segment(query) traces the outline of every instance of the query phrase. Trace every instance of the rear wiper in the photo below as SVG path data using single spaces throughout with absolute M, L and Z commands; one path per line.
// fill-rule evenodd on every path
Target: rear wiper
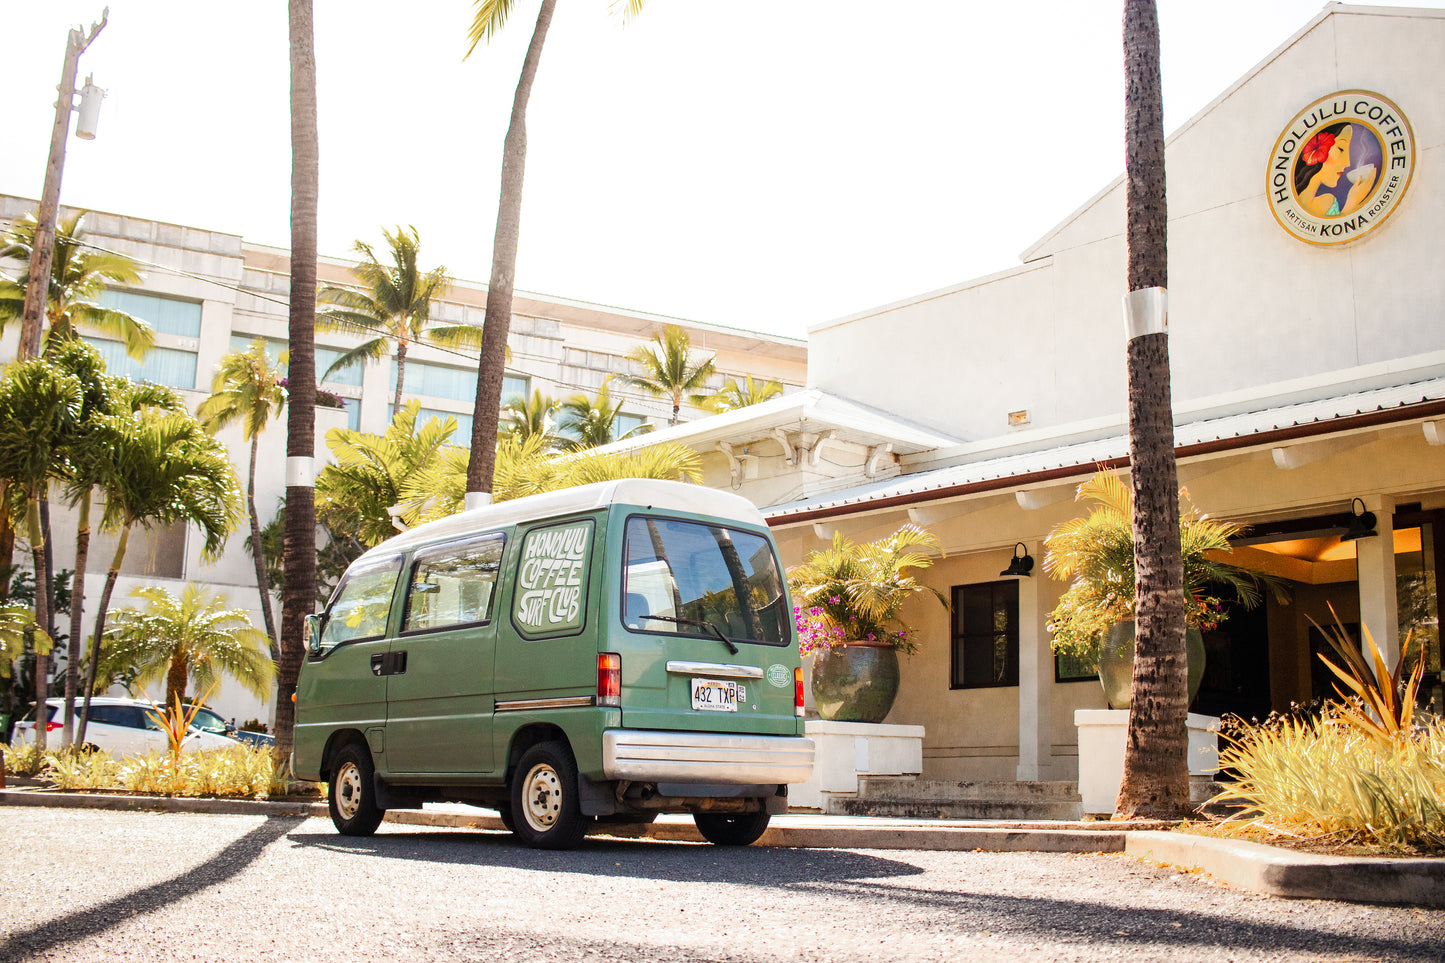
M 640 617 L 645 620 L 655 620 L 669 622 L 681 625 L 700 627 L 710 630 L 728 649 L 730 653 L 735 655 L 739 653 L 738 647 L 712 623 L 707 621 L 687 618 L 660 616 L 656 615 L 644 615 Z

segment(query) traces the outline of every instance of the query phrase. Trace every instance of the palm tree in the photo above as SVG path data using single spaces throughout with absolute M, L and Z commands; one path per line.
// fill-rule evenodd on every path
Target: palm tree
M 366 289 L 325 286 L 316 295 L 320 302 L 336 306 L 317 315 L 316 324 L 323 330 L 375 336 L 338 357 L 323 375 L 323 380 L 333 372 L 367 360 L 380 360 L 394 343 L 397 369 L 393 408 L 400 408 L 404 385 L 406 360 L 410 343 L 426 340 L 451 347 L 478 347 L 481 342 L 481 331 L 472 325 L 430 325 L 431 302 L 445 294 L 453 281 L 441 265 L 422 275 L 418 266 L 419 237 L 414 227 L 404 231 L 399 225 L 394 232 L 383 229 L 392 262 L 389 266 L 381 263 L 370 245 L 358 240 L 354 248 L 364 259 L 350 271 Z
M 35 621 L 46 632 L 53 635 L 50 596 L 44 575 L 49 569 L 49 544 L 41 525 L 41 509 L 52 480 L 64 472 L 66 452 L 77 434 L 85 395 L 79 378 L 44 358 L 33 358 L 13 364 L 0 382 L 0 476 L 25 507 L 25 525 L 33 556 L 36 576 Z M 35 683 L 36 705 L 43 705 L 48 697 L 48 650 L 36 654 Z M 37 746 L 45 748 L 44 727 L 36 727 Z
M 96 474 L 107 499 L 101 526 L 120 533 L 98 607 L 89 660 L 89 676 L 85 689 L 85 705 L 75 740 L 83 743 L 108 607 L 128 546 L 129 537 L 136 523 L 155 528 L 183 522 L 196 525 L 203 535 L 202 559 L 218 558 L 231 532 L 240 524 L 242 509 L 240 486 L 226 448 L 189 413 L 148 410 L 136 415 L 106 415 L 93 418 L 96 444 L 110 449 L 114 457 Z
M 562 448 L 567 451 L 579 451 L 608 444 L 614 441 L 650 432 L 653 426 L 642 423 L 619 436 L 616 433 L 616 421 L 624 402 L 612 402 L 609 389 L 613 376 L 609 376 L 600 387 L 595 398 L 579 393 L 560 403 L 559 431 L 571 436 L 563 439 Z
M 67 504 L 78 513 L 65 687 L 65 707 L 62 746 L 71 746 L 75 727 L 75 700 L 79 690 L 79 675 L 82 659 L 83 613 L 90 538 L 93 495 L 114 455 L 103 438 L 93 430 L 97 415 L 129 416 L 150 409 L 178 412 L 185 408 L 180 396 L 169 388 L 106 375 L 104 362 L 93 348 L 79 340 L 52 344 L 47 357 L 80 380 L 83 392 L 78 431 L 66 452 L 67 466 L 65 487 Z
M 761 403 L 783 394 L 783 388 L 779 382 L 771 380 L 758 382 L 750 374 L 745 376 L 745 383 L 741 385 L 734 379 L 728 379 L 720 390 L 702 400 L 702 407 L 715 413 L 721 413 Z
M 706 380 L 715 373 L 714 356 L 696 361 L 692 358 L 689 334 L 679 326 L 667 325 L 662 332 L 653 335 L 649 344 L 640 346 L 628 354 L 628 360 L 642 367 L 645 373 L 641 375 L 623 375 L 626 384 L 657 396 L 670 398 L 672 409 L 669 427 L 677 424 L 684 394 L 690 392 L 687 399 L 695 405 L 703 405 L 707 396 L 703 391 Z
M 390 510 L 403 501 L 403 494 L 414 475 L 435 464 L 445 450 L 457 447 L 447 443 L 457 429 L 456 419 L 449 416 L 444 419 L 431 418 L 417 428 L 419 402 L 410 401 L 397 411 L 384 436 L 339 428 L 327 432 L 326 440 L 336 461 L 322 470 L 316 481 L 316 509 L 330 530 L 355 538 L 368 548 L 397 533 Z
M 86 212 L 79 212 L 59 222 L 54 239 L 50 281 L 45 310 L 51 341 L 79 338 L 78 328 L 88 328 L 123 342 L 130 357 L 141 359 L 154 344 L 154 332 L 146 322 L 122 311 L 100 304 L 96 298 L 111 284 L 136 284 L 143 278 L 135 261 L 124 255 L 94 250 L 87 244 L 81 224 Z M 28 213 L 0 237 L 0 258 L 31 259 L 37 225 L 35 213 Z M 22 318 L 29 268 L 16 279 L 0 276 L 0 331 L 10 320 Z
M 294 694 L 303 654 L 304 618 L 315 610 L 316 526 L 313 479 L 314 475 L 316 378 L 314 333 L 317 272 L 317 213 L 319 154 L 312 0 L 288 0 L 288 28 L 290 63 L 290 113 L 292 140 L 291 265 L 289 319 L 289 391 L 287 429 L 287 471 L 281 652 L 277 686 L 275 743 L 272 758 L 277 773 L 288 773 L 294 726 Z
M 261 528 L 255 502 L 256 466 L 259 436 L 274 413 L 278 414 L 286 399 L 286 389 L 282 387 L 282 373 L 267 354 L 264 339 L 256 339 L 243 351 L 231 351 L 218 364 L 210 397 L 202 401 L 196 412 L 207 429 L 213 432 L 239 420 L 242 424 L 243 439 L 251 442 L 246 501 L 252 542 L 259 545 Z M 271 608 L 269 580 L 261 553 L 257 551 L 253 555 L 264 625 L 273 658 L 279 660 L 280 651 Z
M 184 699 L 188 684 L 193 683 L 197 692 L 207 691 L 219 684 L 221 675 L 229 675 L 258 698 L 269 696 L 275 675 L 275 665 L 268 653 L 268 638 L 253 626 L 245 610 L 225 608 L 225 599 L 188 583 L 179 599 L 161 586 L 144 586 L 131 591 L 132 596 L 146 600 L 144 608 L 121 608 L 112 613 L 112 623 L 106 632 L 112 656 L 136 667 L 134 684 L 145 686 L 164 678 L 166 682 L 165 706 Z
M 1133 490 L 1137 629 L 1132 698 L 1123 777 L 1116 805 L 1116 815 L 1179 819 L 1190 811 L 1187 757 L 1187 676 L 1184 592 L 1172 416 L 1168 343 L 1161 310 L 1158 323 L 1131 330 L 1127 350 L 1131 476 Z M 1157 11 L 1153 0 L 1124 0 L 1124 39 L 1126 86 L 1126 189 L 1129 298 L 1153 288 L 1161 299 L 1167 284 L 1167 218 Z
M 522 193 L 527 146 L 526 111 L 544 43 L 553 15 L 557 0 L 542 0 L 515 94 L 504 148 L 498 214 L 493 245 L 493 257 L 487 296 L 472 433 L 466 479 L 466 492 L 491 496 L 497 455 L 494 442 L 497 433 L 514 287 L 516 256 L 519 238 Z M 469 31 L 469 57 L 481 41 L 489 40 L 501 30 L 514 5 L 514 0 L 474 0 L 475 15 Z M 639 14 L 645 0 L 625 0 L 625 16 L 629 18 Z
M 503 419 L 499 427 L 499 435 L 525 439 L 540 437 L 543 448 L 557 448 L 560 440 L 553 431 L 554 423 L 559 404 L 553 397 L 543 395 L 539 390 L 534 390 L 530 401 L 518 396 L 507 402 L 503 407 Z

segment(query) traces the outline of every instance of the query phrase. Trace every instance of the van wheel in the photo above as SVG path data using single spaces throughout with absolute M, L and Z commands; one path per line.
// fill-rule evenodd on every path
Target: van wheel
M 534 745 L 523 754 L 514 773 L 511 789 L 511 814 L 515 824 L 514 832 L 531 847 L 544 849 L 570 849 L 578 845 L 584 836 L 586 823 L 580 811 L 577 767 L 571 751 L 564 743 L 554 741 Z
M 736 814 L 718 814 L 698 813 L 693 815 L 696 827 L 706 840 L 719 846 L 746 846 L 760 838 L 770 822 L 770 815 L 764 811 Z
M 374 783 L 374 767 L 367 747 L 353 743 L 342 748 L 335 759 L 329 784 L 328 803 L 331 817 L 337 831 L 347 836 L 371 836 L 381 822 L 385 811 L 377 807 Z

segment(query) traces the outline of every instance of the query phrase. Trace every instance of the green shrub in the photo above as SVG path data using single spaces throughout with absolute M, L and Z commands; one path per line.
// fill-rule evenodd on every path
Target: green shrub
M 58 790 L 80 790 L 111 787 L 121 765 L 104 752 L 82 750 L 69 750 L 48 755 L 46 774 Z
M 7 772 L 19 776 L 34 776 L 43 772 L 47 765 L 51 754 L 40 750 L 34 743 L 23 743 L 16 741 L 8 745 L 4 750 L 4 764 Z
M 1241 810 L 1224 821 L 1223 829 L 1303 840 L 1311 839 L 1364 844 L 1390 851 L 1445 853 L 1445 721 L 1437 717 L 1387 738 L 1358 724 L 1365 707 L 1327 704 L 1317 718 L 1273 716 L 1263 724 L 1238 723 L 1224 738 L 1219 767 L 1235 772 L 1239 779 L 1210 802 L 1238 805 Z

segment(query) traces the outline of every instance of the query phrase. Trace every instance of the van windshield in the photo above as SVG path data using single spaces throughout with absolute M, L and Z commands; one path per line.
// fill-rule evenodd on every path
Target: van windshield
M 791 640 L 791 622 L 773 544 L 763 536 L 714 524 L 633 515 L 626 524 L 623 620 L 630 630 L 653 633 L 709 637 L 714 634 L 700 625 L 686 625 L 687 621 L 708 623 L 733 641 L 783 645 Z

